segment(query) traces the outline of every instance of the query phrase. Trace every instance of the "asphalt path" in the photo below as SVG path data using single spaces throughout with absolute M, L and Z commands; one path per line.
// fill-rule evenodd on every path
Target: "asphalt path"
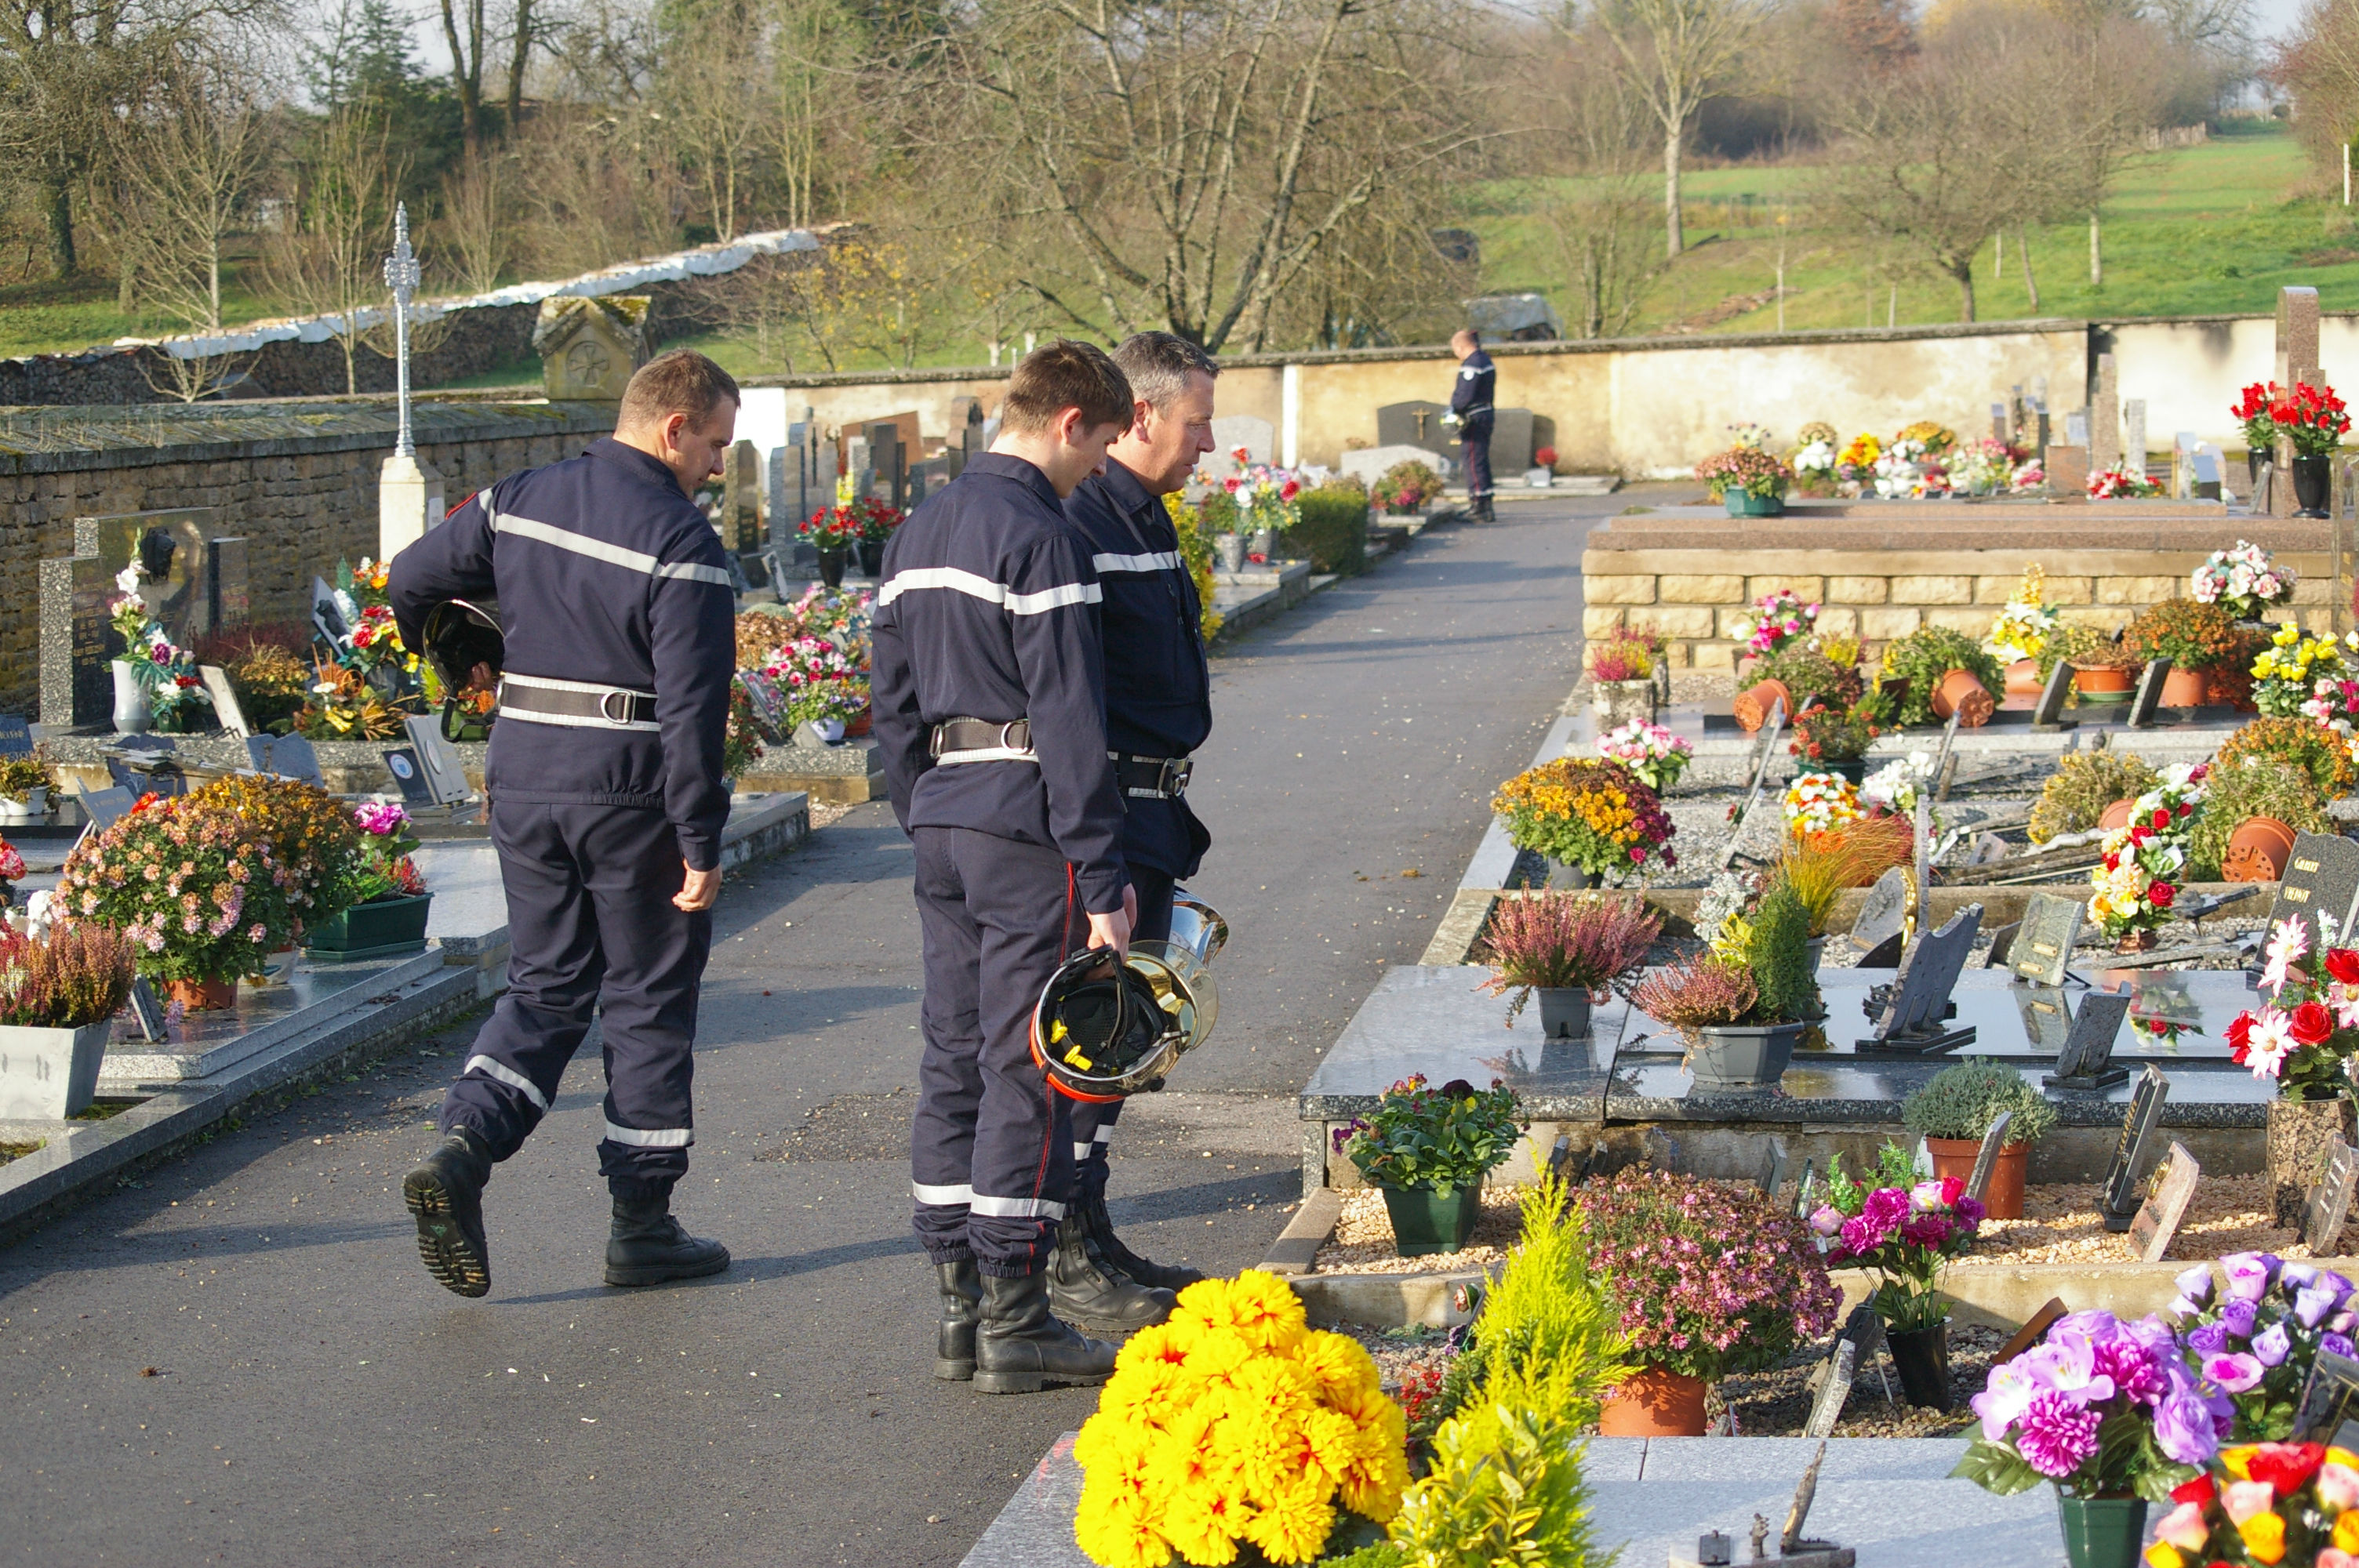
M 930 1379 L 932 1280 L 908 1228 L 907 1153 L 920 979 L 908 844 L 878 802 L 822 829 L 806 848 L 728 880 L 698 1046 L 698 1143 L 678 1210 L 736 1255 L 724 1276 L 666 1290 L 612 1292 L 598 1282 L 607 1201 L 594 1171 L 602 1080 L 594 1052 L 575 1062 L 550 1118 L 486 1194 L 494 1290 L 473 1303 L 435 1289 L 418 1264 L 398 1178 L 432 1142 L 431 1112 L 480 1021 L 470 1021 L 236 1125 L 0 1252 L 0 1563 L 451 1563 L 955 1564 L 1057 1434 L 1086 1418 L 1093 1390 L 995 1399 Z M 1230 918 L 1218 1031 L 1163 1094 L 1136 1102 L 1114 1144 L 1114 1215 L 1142 1251 L 1225 1272 L 1255 1262 L 1300 1195 L 1292 1096 L 1386 966 L 1416 962 L 1483 828 L 1494 784 L 1527 760 L 1573 676 L 1579 645 L 1579 553 L 1587 524 L 1622 502 L 1560 500 L 1504 506 L 1497 524 L 1439 528 L 1361 578 L 1336 585 L 1214 661 L 1215 730 L 1191 793 L 1217 843 L 1194 888 Z

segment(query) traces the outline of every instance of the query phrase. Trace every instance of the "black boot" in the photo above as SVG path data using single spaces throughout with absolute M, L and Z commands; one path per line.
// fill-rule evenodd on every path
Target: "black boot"
M 1100 1332 L 1125 1332 L 1164 1322 L 1176 1303 L 1172 1292 L 1133 1282 L 1101 1255 L 1080 1212 L 1070 1212 L 1060 1223 L 1057 1243 L 1048 1268 L 1054 1310 L 1060 1317 Z
M 981 1316 L 976 1334 L 975 1388 L 988 1394 L 1038 1392 L 1045 1384 L 1093 1385 L 1104 1383 L 1114 1369 L 1116 1347 L 1087 1337 L 1050 1314 L 1050 1284 L 1045 1272 L 1012 1279 L 983 1274 Z
M 1134 1252 L 1117 1238 L 1104 1203 L 1103 1184 L 1084 1184 L 1079 1203 L 1085 1226 L 1103 1260 L 1138 1285 L 1176 1292 L 1205 1278 L 1201 1272 L 1187 1266 L 1162 1266 Z
M 616 1195 L 605 1259 L 604 1282 L 611 1286 L 643 1286 L 711 1275 L 727 1269 L 731 1256 L 723 1244 L 690 1236 L 669 1210 L 669 1194 L 650 1199 L 627 1199 Z
M 977 1327 L 983 1290 L 978 1268 L 972 1260 L 936 1264 L 941 1310 L 934 1376 L 944 1380 L 970 1380 L 975 1376 Z
M 423 1263 L 438 1283 L 462 1297 L 483 1297 L 489 1289 L 487 1248 L 480 1199 L 493 1164 L 487 1144 L 472 1129 L 460 1127 L 404 1178 L 403 1198 L 418 1225 L 418 1244 Z

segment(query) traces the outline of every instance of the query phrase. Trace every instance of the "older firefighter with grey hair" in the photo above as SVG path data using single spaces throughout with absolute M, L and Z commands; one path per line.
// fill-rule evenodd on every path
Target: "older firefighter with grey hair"
M 1085 537 L 1101 588 L 1107 735 L 1125 806 L 1123 850 L 1138 903 L 1133 939 L 1159 942 L 1171 933 L 1175 883 L 1196 871 L 1212 839 L 1186 802 L 1191 754 L 1209 737 L 1212 717 L 1198 592 L 1165 503 L 1214 445 L 1212 427 L 1217 363 L 1203 349 L 1170 333 L 1148 330 L 1127 339 L 1113 354 L 1133 390 L 1133 422 L 1109 449 L 1104 470 L 1082 481 L 1063 502 L 1067 519 Z M 1177 1291 L 1203 1276 L 1190 1268 L 1157 1264 L 1130 1250 L 1115 1235 L 1106 1207 L 1108 1143 L 1122 1106 L 1118 1101 L 1079 1104 L 1072 1116 L 1076 1174 L 1075 1198 L 1062 1227 L 1050 1277 L 1076 1306 L 1105 1292 L 1109 1280 Z

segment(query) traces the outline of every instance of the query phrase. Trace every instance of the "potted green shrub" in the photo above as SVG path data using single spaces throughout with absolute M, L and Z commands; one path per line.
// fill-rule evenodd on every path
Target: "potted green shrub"
M 1368 1183 L 1382 1191 L 1401 1255 L 1418 1257 L 1463 1249 L 1479 1217 L 1484 1178 L 1511 1155 L 1518 1131 L 1517 1103 L 1513 1092 L 1495 1084 L 1489 1091 L 1477 1091 L 1464 1080 L 1452 1080 L 1436 1090 L 1417 1074 L 1388 1087 L 1372 1115 L 1334 1131 L 1335 1143 Z
M 1652 971 L 1633 993 L 1632 1000 L 1647 1017 L 1679 1031 L 1688 1043 L 1686 1064 L 1693 1077 L 1692 1090 L 1706 1093 L 1756 1093 L 1776 1088 L 1807 1025 L 1822 1013 L 1810 949 L 1810 916 L 1804 901 L 1788 883 L 1773 881 L 1750 918 L 1734 917 L 1724 925 L 1712 956 L 1697 962 Z
M 2003 1113 L 2010 1114 L 2006 1142 L 2001 1147 L 1983 1198 L 1990 1218 L 2021 1219 L 2029 1149 L 2056 1127 L 2057 1108 L 2019 1071 L 1987 1058 L 1972 1058 L 1948 1066 L 1905 1097 L 1901 1113 L 1908 1129 L 1924 1139 L 1938 1177 L 1969 1178 L 1991 1124 Z
M 55 782 L 47 764 L 31 756 L 0 759 L 0 823 L 38 821 L 46 819 L 49 790 Z
M 39 938 L 0 925 L 0 1119 L 63 1119 L 86 1108 L 92 1101 L 114 1014 L 125 1003 L 133 979 L 133 948 L 129 937 L 95 923 L 54 925 Z
M 1926 625 L 1892 643 L 1886 650 L 1880 669 L 1881 683 L 1905 679 L 1908 684 L 1895 719 L 1904 727 L 1946 720 L 1951 709 L 1963 706 L 1962 722 L 1970 727 L 1987 719 L 2004 688 L 2005 674 L 1996 658 L 1967 634 L 1948 627 Z M 1950 681 L 1948 676 L 1962 670 L 1972 680 Z M 1973 687 L 1981 687 L 1980 698 L 1974 697 Z
M 2111 748 L 2105 751 L 2068 752 L 2060 757 L 2030 812 L 2027 837 L 2034 844 L 2043 844 L 2063 834 L 2084 832 L 2098 827 L 2108 806 L 2132 801 L 2160 783 L 2159 773 L 2133 752 Z
M 1789 752 L 1801 760 L 1801 771 L 1832 773 L 1858 785 L 1865 777 L 1867 753 L 1880 732 L 1877 708 L 1872 699 L 1851 707 L 1828 704 L 1806 709 L 1795 719 Z
M 360 848 L 337 898 L 342 907 L 310 931 L 306 954 L 318 960 L 342 961 L 387 957 L 423 950 L 432 896 L 410 856 L 419 845 L 405 810 L 399 805 L 367 803 L 351 813 L 361 833 Z
M 2289 849 L 2297 832 L 2333 832 L 2320 789 L 2307 773 L 2286 763 L 2255 757 L 2234 770 L 2216 769 L 2204 780 L 2206 794 L 2187 834 L 2190 876 L 2194 880 L 2271 880 L 2284 869 L 2280 859 L 2271 873 L 2256 856 L 2235 854 L 2240 836 L 2260 855 Z
M 1592 1002 L 1596 992 L 1636 971 L 1660 932 L 1663 921 L 1636 897 L 1590 897 L 1566 892 L 1541 891 L 1525 897 L 1504 899 L 1492 916 L 1483 946 L 1483 957 L 1495 971 L 1485 987 L 1495 994 L 1515 991 L 1507 1014 L 1510 1027 L 1536 990 L 1544 1035 L 1552 1040 L 1587 1040 Z
M 2165 678 L 2161 702 L 2168 707 L 2193 707 L 2206 702 L 2212 671 L 2235 663 L 2245 643 L 2232 611 L 2225 604 L 2172 599 L 2152 606 L 2133 620 L 2123 634 L 2123 644 L 2144 659 L 2169 658 L 2172 669 Z
M 2221 745 L 2215 758 L 2214 770 L 2223 773 L 2240 769 L 2247 759 L 2257 758 L 2295 767 L 2309 776 L 2324 799 L 2337 799 L 2351 794 L 2359 778 L 2343 735 L 2305 715 L 2299 717 L 2260 717 L 2245 724 Z

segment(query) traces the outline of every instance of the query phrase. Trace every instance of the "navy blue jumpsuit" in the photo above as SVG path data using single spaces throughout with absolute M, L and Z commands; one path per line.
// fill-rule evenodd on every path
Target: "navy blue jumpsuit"
M 1212 726 L 1208 666 L 1201 633 L 1201 602 L 1164 502 L 1118 461 L 1110 460 L 1103 474 L 1086 479 L 1063 503 L 1068 520 L 1086 536 L 1103 596 L 1101 605 L 1109 747 L 1127 759 L 1135 781 L 1124 783 L 1124 853 L 1138 902 L 1134 940 L 1162 940 L 1169 935 L 1174 884 L 1195 873 L 1212 839 L 1181 795 L 1162 798 L 1144 783 L 1140 758 L 1183 760 L 1204 743 Z M 1105 1146 L 1122 1107 L 1077 1103 L 1073 1111 L 1074 1152 L 1084 1189 L 1106 1180 Z
M 656 458 L 605 438 L 578 457 L 506 478 L 470 499 L 392 561 L 387 591 L 406 646 L 419 648 L 428 611 L 449 599 L 498 600 L 507 686 L 625 690 L 652 697 L 654 718 L 548 717 L 503 705 L 485 763 L 491 833 L 500 859 L 512 945 L 508 985 L 440 1110 L 440 1128 L 470 1127 L 505 1161 L 549 1109 L 564 1069 L 601 1012 L 607 1083 L 600 1166 L 616 1197 L 643 1202 L 666 1195 L 686 1168 L 692 1141 L 691 1048 L 712 916 L 675 907 L 686 866 L 715 870 L 731 803 L 721 768 L 734 652 L 734 599 L 721 543 L 708 521 Z
M 1479 346 L 1461 362 L 1450 406 L 1459 416 L 1470 510 L 1479 515 L 1488 515 L 1493 490 L 1489 449 L 1494 425 L 1495 374 L 1493 360 Z
M 914 1228 L 935 1263 L 973 1260 L 984 1274 L 1017 1278 L 1043 1270 L 1071 1189 L 1071 1102 L 1051 1091 L 1029 1048 L 1031 1017 L 1043 988 L 1064 957 L 1088 945 L 1088 913 L 1111 914 L 1124 905 L 1123 810 L 1105 737 L 1098 609 L 1103 594 L 1087 546 L 1066 523 L 1054 489 L 1039 468 L 1018 457 L 985 453 L 911 515 L 888 543 L 871 635 L 874 720 L 893 806 L 913 841 L 926 977 L 919 1100 L 913 1132 Z M 1029 747 L 991 743 L 932 754 L 933 727 L 957 719 L 1029 725 Z

